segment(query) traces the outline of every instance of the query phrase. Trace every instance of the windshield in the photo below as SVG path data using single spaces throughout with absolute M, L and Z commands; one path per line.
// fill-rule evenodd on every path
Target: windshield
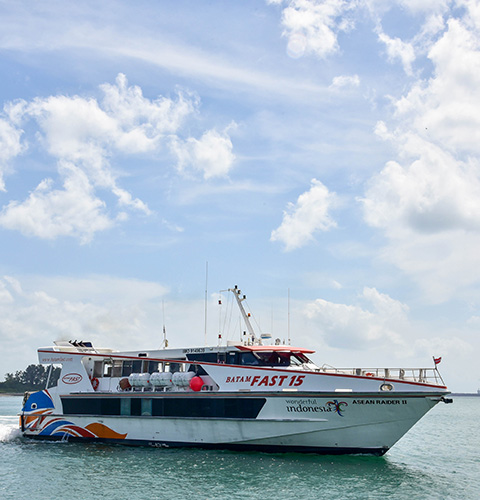
M 299 365 L 311 363 L 311 361 L 308 357 L 301 353 L 292 353 L 292 355 L 290 359 L 290 364 L 293 365 L 299 366 Z
M 243 352 L 241 355 L 241 365 L 266 366 L 299 366 L 305 363 L 309 363 L 309 359 L 301 353 L 281 352 L 270 352 L 266 351 L 258 352 L 253 351 L 249 352 Z

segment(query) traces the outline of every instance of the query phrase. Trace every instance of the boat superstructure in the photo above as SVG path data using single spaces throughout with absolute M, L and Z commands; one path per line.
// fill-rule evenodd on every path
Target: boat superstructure
M 63 366 L 57 386 L 26 395 L 21 415 L 23 436 L 38 439 L 96 440 L 154 447 L 177 446 L 327 453 L 360 453 L 383 454 L 427 412 L 439 402 L 451 402 L 446 397 L 449 393 L 436 367 L 416 369 L 393 368 L 362 368 L 338 369 L 327 365 L 317 366 L 307 357 L 315 351 L 284 344 L 277 340 L 274 345 L 264 345 L 256 336 L 243 305 L 241 291 L 236 287 L 232 289 L 248 332 L 244 341 L 225 345 L 123 352 L 96 348 L 89 342 L 57 342 L 54 346 L 37 350 L 40 363 Z

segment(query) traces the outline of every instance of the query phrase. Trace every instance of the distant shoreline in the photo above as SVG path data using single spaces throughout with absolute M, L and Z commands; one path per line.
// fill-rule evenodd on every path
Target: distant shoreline
M 471 397 L 480 397 L 480 394 L 476 393 L 452 393 L 449 395 L 456 397 L 464 397 L 462 396 Z

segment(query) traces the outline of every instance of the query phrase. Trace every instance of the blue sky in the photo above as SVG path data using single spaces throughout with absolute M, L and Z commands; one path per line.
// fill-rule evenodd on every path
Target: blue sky
M 164 320 L 171 345 L 203 344 L 206 267 L 208 261 L 208 341 L 215 343 L 219 331 L 229 339 L 217 302 L 218 291 L 238 284 L 249 297 L 249 303 L 262 331 L 286 338 L 288 292 L 292 342 L 316 349 L 315 362 L 340 366 L 431 366 L 433 355 L 442 357 L 441 372 L 453 391 L 476 391 L 480 384 L 476 368 L 479 353 L 480 249 L 480 3 L 468 0 L 365 0 L 200 2 L 179 0 L 160 2 L 0 2 L 0 98 L 0 346 L 5 355 L 4 372 L 14 371 L 36 361 L 35 349 L 58 339 L 83 339 L 114 348 L 158 347 Z

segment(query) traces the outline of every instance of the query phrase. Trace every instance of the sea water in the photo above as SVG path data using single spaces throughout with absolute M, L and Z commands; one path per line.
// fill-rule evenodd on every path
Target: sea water
M 343 499 L 480 499 L 480 397 L 456 397 L 453 404 L 439 404 L 428 414 L 383 457 L 361 456 L 321 456 L 312 454 L 239 452 L 192 449 L 157 449 L 114 445 L 35 441 L 22 438 L 18 428 L 18 414 L 22 401 L 21 397 L 0 396 L 0 500 L 33 500 L 64 499 L 68 500 L 111 499 L 145 500 L 160 499 L 257 499 L 262 500 Z

